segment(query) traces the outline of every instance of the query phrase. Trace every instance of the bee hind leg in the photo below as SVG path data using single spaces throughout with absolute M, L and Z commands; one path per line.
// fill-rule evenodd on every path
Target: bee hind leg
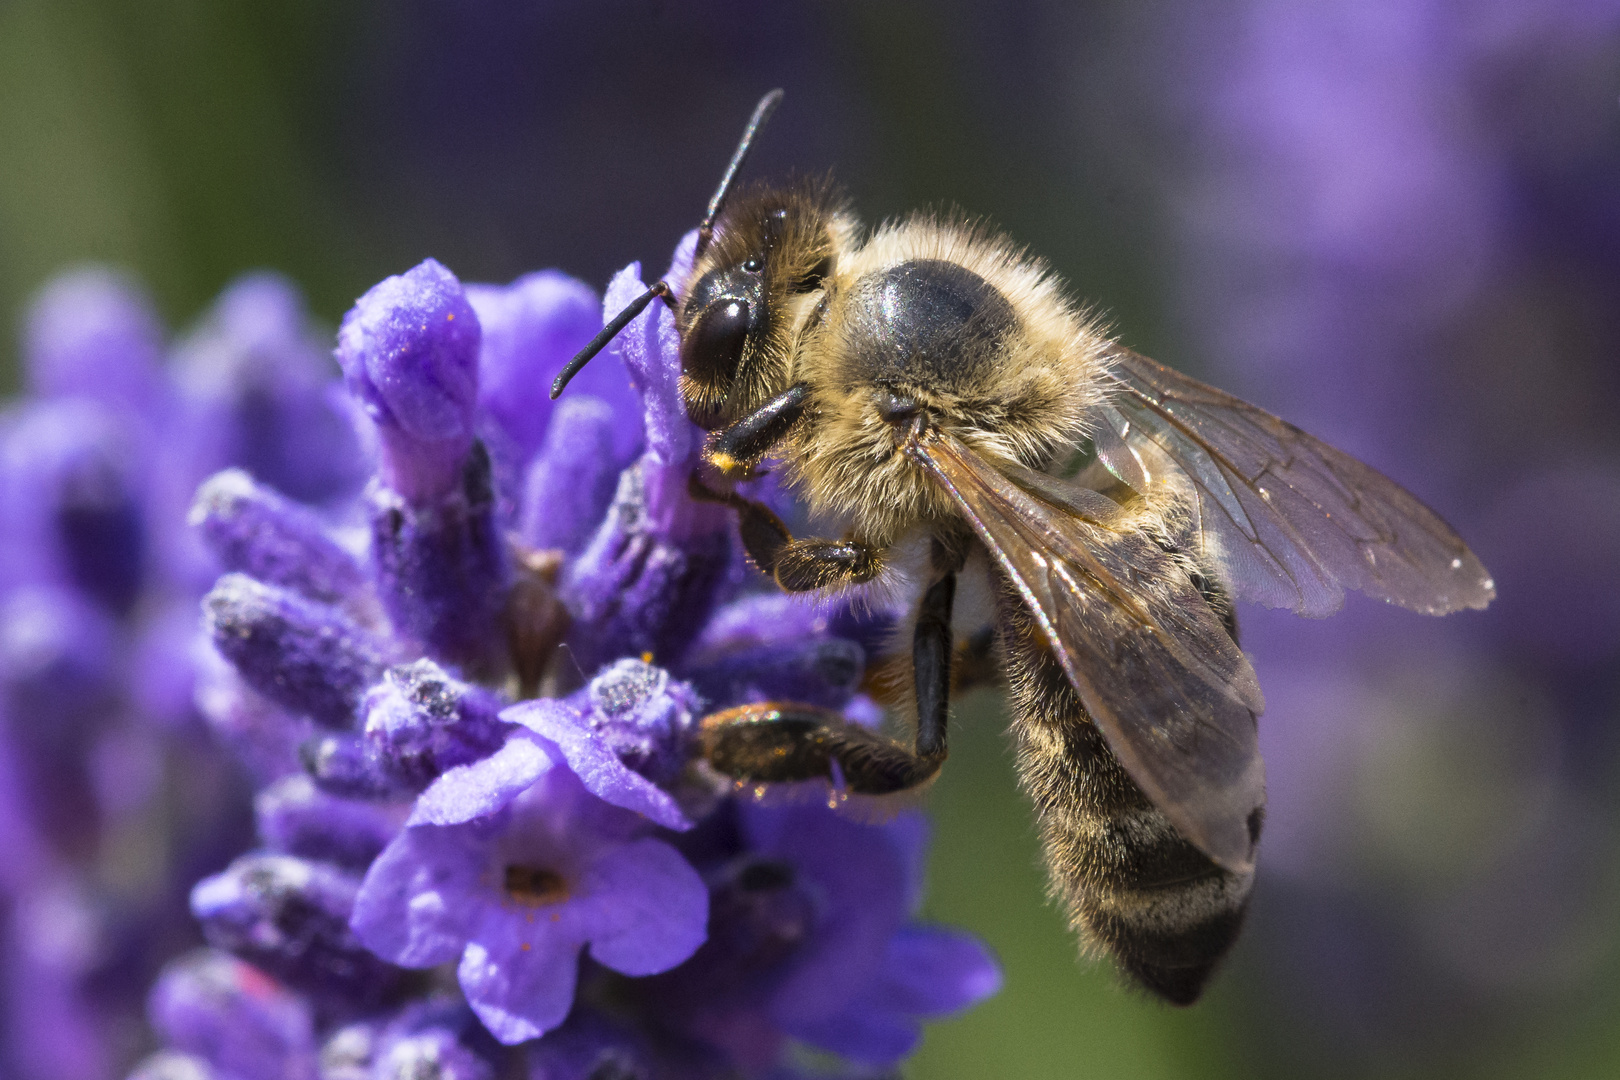
M 701 724 L 702 753 L 710 766 L 722 774 L 748 783 L 775 783 L 841 777 L 843 786 L 852 793 L 883 796 L 915 787 L 934 777 L 943 761 L 943 753 L 934 758 L 913 753 L 897 743 L 849 721 L 833 710 L 813 706 L 765 702 L 735 707 L 706 717 Z
M 929 588 L 919 610 L 913 645 L 918 721 L 915 751 L 849 721 L 835 711 L 814 706 L 766 702 L 735 707 L 706 717 L 701 723 L 702 754 L 714 770 L 741 781 L 767 783 L 841 777 L 846 789 L 857 794 L 884 795 L 915 787 L 933 778 L 947 757 L 946 736 L 952 645 L 950 622 L 956 575 L 947 573 Z

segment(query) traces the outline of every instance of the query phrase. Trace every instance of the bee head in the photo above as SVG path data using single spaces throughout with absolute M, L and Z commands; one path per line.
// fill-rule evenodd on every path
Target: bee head
M 786 386 L 791 372 L 794 339 L 829 282 L 840 249 L 848 246 L 853 227 L 841 209 L 841 200 L 827 182 L 801 182 L 785 187 L 756 187 L 738 194 L 716 223 L 712 241 L 697 259 L 682 294 L 678 319 L 681 336 L 682 394 L 693 421 L 712 430 L 746 413 Z

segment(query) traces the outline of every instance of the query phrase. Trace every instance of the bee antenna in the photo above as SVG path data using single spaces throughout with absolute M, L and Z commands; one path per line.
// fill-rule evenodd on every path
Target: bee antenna
M 712 236 L 714 223 L 721 211 L 735 179 L 750 150 L 755 137 L 782 98 L 785 91 L 779 88 L 766 94 L 758 103 L 733 154 L 699 228 L 694 257 L 702 254 Z M 668 301 L 672 290 L 665 280 L 656 282 L 611 320 L 564 368 L 555 378 L 550 390 L 551 400 L 558 398 L 572 378 L 657 297 L 663 297 Z
M 701 255 L 712 236 L 714 224 L 721 212 L 735 178 L 750 152 L 754 139 L 783 97 L 784 91 L 779 88 L 768 92 L 758 103 L 711 200 L 706 214 L 699 228 L 695 255 Z
M 657 297 L 669 295 L 670 287 L 665 281 L 659 280 L 628 305 L 606 325 L 582 350 L 574 356 L 554 380 L 550 390 L 550 398 L 556 400 L 573 377 Z

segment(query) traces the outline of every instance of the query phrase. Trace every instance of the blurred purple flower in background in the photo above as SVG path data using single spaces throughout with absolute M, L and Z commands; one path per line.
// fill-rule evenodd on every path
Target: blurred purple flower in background
M 1613 59 L 1620 42 L 1620 9 L 1611 3 L 1383 2 L 1333 8 L 1248 0 L 1205 11 L 1174 29 L 1191 78 L 1172 93 L 1198 159 L 1173 195 L 1184 212 L 1182 311 L 1204 342 L 1213 378 L 1400 478 L 1454 521 L 1496 573 L 1502 600 L 1481 617 L 1429 625 L 1359 604 L 1307 635 L 1262 612 L 1245 612 L 1244 631 L 1271 701 L 1261 734 L 1272 780 L 1266 865 L 1277 904 L 1294 905 L 1297 917 L 1253 920 L 1277 1004 L 1357 1069 L 1442 1059 L 1497 1022 L 1529 1019 L 1581 986 L 1620 944 L 1615 825 L 1595 802 L 1611 784 L 1620 696 L 1620 447 L 1612 417 L 1620 402 L 1620 189 Z
M 431 259 L 367 292 L 343 321 L 336 350 L 352 405 L 336 389 L 291 285 L 261 274 L 233 284 L 166 364 L 159 325 L 133 287 L 98 270 L 65 277 L 42 292 L 29 327 L 33 391 L 7 415 L 0 452 L 7 539 L 0 617 L 0 843 L 6 844 L 7 1068 L 35 1077 L 110 1077 L 145 1048 L 141 1006 L 162 1048 L 136 1068 L 141 1078 L 559 1077 L 789 1075 L 806 1047 L 845 1056 L 852 1072 L 898 1063 L 915 1047 L 921 1023 L 992 995 L 1000 972 L 981 944 L 916 922 L 923 836 L 913 817 L 878 826 L 845 820 L 825 784 L 802 805 L 754 806 L 695 757 L 700 717 L 772 689 L 831 704 L 852 704 L 875 630 L 858 616 L 787 608 L 741 563 L 724 510 L 690 502 L 685 482 L 700 440 L 675 395 L 676 340 L 667 308 L 646 314 L 558 407 L 543 394 L 553 375 L 602 322 L 602 305 L 587 287 L 552 271 L 470 289 Z M 607 308 L 641 287 L 633 266 L 611 288 Z M 138 829 L 147 844 L 134 871 L 118 845 Z

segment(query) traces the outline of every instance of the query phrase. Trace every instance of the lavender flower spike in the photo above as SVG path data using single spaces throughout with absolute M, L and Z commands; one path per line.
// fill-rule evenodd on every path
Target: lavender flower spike
M 336 353 L 350 390 L 377 426 L 382 444 L 381 476 L 385 484 L 411 502 L 427 502 L 458 487 L 463 465 L 473 443 L 480 327 L 458 279 L 442 265 L 430 258 L 405 274 L 385 279 L 362 296 L 343 320 Z

